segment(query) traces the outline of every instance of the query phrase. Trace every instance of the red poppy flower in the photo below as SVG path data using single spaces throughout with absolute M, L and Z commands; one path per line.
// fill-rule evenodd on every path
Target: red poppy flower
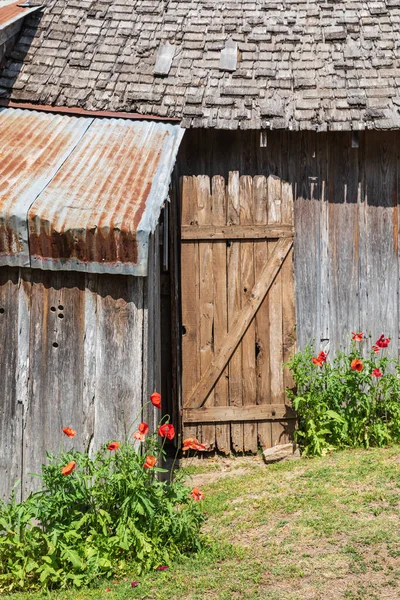
M 150 397 L 150 399 L 153 405 L 157 408 L 161 409 L 161 396 L 158 392 L 154 392 Z
M 71 438 L 75 437 L 76 433 L 76 431 L 69 427 L 63 428 L 63 432 L 67 437 Z
M 110 443 L 107 447 L 108 450 L 113 451 L 119 449 L 120 445 L 117 441 Z
M 204 499 L 204 495 L 196 486 L 190 493 L 190 494 L 195 501 L 200 501 Z
M 134 581 L 132 582 L 131 583 L 131 587 L 134 588 L 138 586 L 140 582 L 136 582 Z
M 359 359 L 355 358 L 357 359 L 353 359 L 350 366 L 352 370 L 359 372 L 363 371 L 364 367 L 362 362 Z
M 111 592 L 111 588 L 108 588 L 106 589 L 105 590 L 106 593 Z
M 145 435 L 148 433 L 149 429 L 149 425 L 146 423 L 145 422 L 141 422 L 138 427 L 138 431 L 144 435 Z
M 371 376 L 375 377 L 379 377 L 378 378 L 383 376 L 383 374 L 379 368 L 375 368 L 371 374 Z
M 352 333 L 352 340 L 355 341 L 359 342 L 363 341 L 364 337 L 363 339 L 364 332 L 357 333 L 353 332 Z
M 61 473 L 66 476 L 72 473 L 72 472 L 76 467 L 76 462 L 74 461 L 70 461 L 68 464 L 61 469 Z
M 378 346 L 374 345 L 373 344 L 372 349 L 376 354 L 380 352 L 380 348 Z
M 170 440 L 174 439 L 175 434 L 175 430 L 173 425 L 168 423 L 161 425 L 158 429 L 158 435 L 161 437 L 165 437 Z
M 380 348 L 387 348 L 390 342 L 390 339 L 385 337 L 383 333 L 378 340 L 376 342 L 376 346 Z
M 165 565 L 164 566 L 160 566 L 155 569 L 158 571 L 163 571 L 168 570 L 169 567 Z
M 325 363 L 327 358 L 327 354 L 325 352 L 321 351 L 316 358 L 314 357 L 312 358 L 312 362 L 316 365 L 320 367 L 322 367 L 324 363 Z
M 205 444 L 200 444 L 196 438 L 188 438 L 184 440 L 183 441 L 183 446 L 181 450 L 186 451 L 190 449 L 194 450 L 201 451 L 205 450 L 206 448 Z
M 150 469 L 154 467 L 157 461 L 155 457 L 150 455 L 151 456 L 147 456 L 145 461 L 143 465 L 143 468 L 148 468 Z

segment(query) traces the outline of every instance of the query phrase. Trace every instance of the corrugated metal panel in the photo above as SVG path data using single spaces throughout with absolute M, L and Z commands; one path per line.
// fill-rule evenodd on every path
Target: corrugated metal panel
M 147 271 L 148 238 L 157 223 L 161 207 L 167 196 L 171 174 L 183 132 L 180 126 L 155 122 L 82 118 L 5 108 L 0 115 L 0 264 L 27 266 L 44 269 L 145 275 Z

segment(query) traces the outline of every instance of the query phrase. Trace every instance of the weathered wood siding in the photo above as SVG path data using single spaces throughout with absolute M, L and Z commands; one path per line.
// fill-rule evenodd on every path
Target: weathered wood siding
M 99 275 L 70 272 L 55 272 L 4 267 L 0 270 L 0 497 L 7 497 L 16 481 L 22 479 L 17 496 L 26 495 L 39 484 L 29 473 L 39 473 L 47 451 L 58 453 L 61 447 L 94 450 L 108 440 L 123 439 L 126 429 L 142 417 L 141 411 L 149 396 L 160 384 L 159 335 L 159 290 L 158 237 L 156 233 L 151 244 L 150 278 L 115 275 Z M 70 426 L 78 432 L 71 441 L 62 434 L 62 427 Z M 151 405 L 145 408 L 145 415 L 151 425 L 155 424 L 155 411 Z
M 391 351 L 397 355 L 399 347 L 399 211 L 398 201 L 400 132 L 360 132 L 358 141 L 350 132 L 315 133 L 311 132 L 267 132 L 267 147 L 260 147 L 260 131 L 217 131 L 195 130 L 185 134 L 178 159 L 177 176 L 200 175 L 221 175 L 227 179 L 229 171 L 239 171 L 241 175 L 277 177 L 294 198 L 295 226 L 295 273 L 297 346 L 301 348 L 314 338 L 317 346 L 334 352 L 341 344 L 348 343 L 350 331 L 361 330 L 371 333 L 374 341 L 383 332 L 392 338 Z

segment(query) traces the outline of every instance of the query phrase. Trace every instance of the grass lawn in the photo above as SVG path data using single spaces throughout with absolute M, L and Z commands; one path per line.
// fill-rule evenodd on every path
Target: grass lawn
M 204 506 L 208 519 L 203 532 L 210 537 L 210 545 L 199 555 L 182 559 L 167 570 L 136 578 L 141 583 L 136 589 L 131 588 L 130 581 L 118 583 L 104 582 L 97 588 L 44 594 L 16 594 L 1 597 L 10 600 L 35 600 L 41 598 L 56 600 L 123 600 L 127 599 L 170 600 L 228 600 L 235 599 L 258 600 L 351 600 L 400 599 L 400 447 L 383 450 L 339 452 L 321 459 L 301 460 L 265 466 L 261 458 L 212 459 L 198 460 L 189 468 L 194 484 L 199 486 L 206 495 Z

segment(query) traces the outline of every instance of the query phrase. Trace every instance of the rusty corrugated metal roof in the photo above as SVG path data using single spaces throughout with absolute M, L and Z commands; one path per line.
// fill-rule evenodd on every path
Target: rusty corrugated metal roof
M 0 111 L 0 265 L 30 266 L 37 268 L 58 270 L 63 269 L 102 273 L 106 272 L 145 275 L 147 270 L 148 236 L 157 223 L 161 207 L 167 196 L 171 173 L 183 132 L 177 125 L 154 122 L 75 117 L 8 108 Z
M 0 29 L 1 29 L 37 10 L 41 7 L 38 6 L 33 7 L 25 6 L 20 6 L 24 3 L 23 0 L 18 0 L 20 1 L 10 3 L 0 4 Z

